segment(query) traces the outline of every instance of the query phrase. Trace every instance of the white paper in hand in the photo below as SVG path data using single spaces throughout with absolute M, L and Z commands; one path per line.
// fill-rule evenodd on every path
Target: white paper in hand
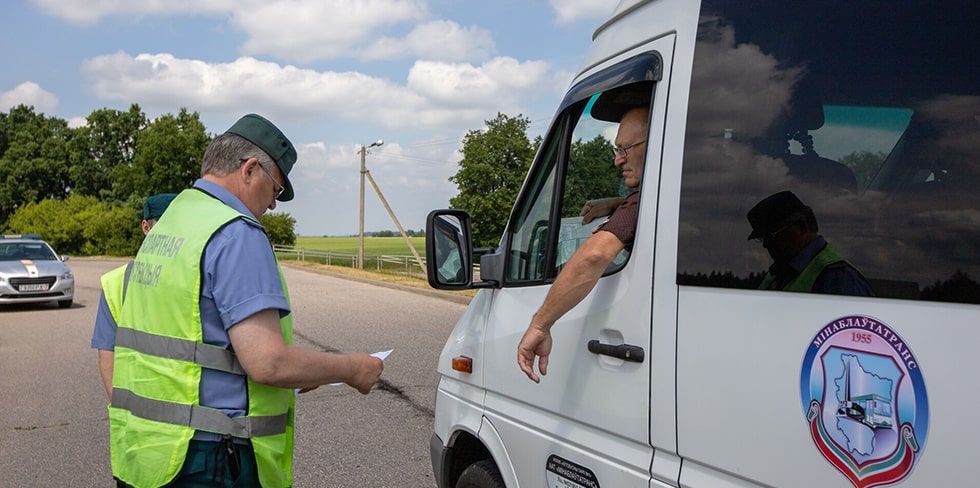
M 381 359 L 383 361 L 393 352 L 393 348 L 389 350 L 376 352 L 371 354 L 371 356 Z M 339 383 L 331 383 L 330 386 L 342 385 L 343 383 L 337 382 Z
M 389 349 L 391 350 L 376 352 L 372 354 L 370 355 L 372 356 L 381 359 L 383 362 L 393 351 L 393 349 Z

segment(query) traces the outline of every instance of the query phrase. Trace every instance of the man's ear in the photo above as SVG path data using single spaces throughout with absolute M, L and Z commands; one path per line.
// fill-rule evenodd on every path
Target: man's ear
M 239 168 L 239 172 L 243 182 L 249 182 L 253 175 L 255 170 L 255 167 L 258 163 L 257 159 L 253 157 L 247 159 L 242 162 Z

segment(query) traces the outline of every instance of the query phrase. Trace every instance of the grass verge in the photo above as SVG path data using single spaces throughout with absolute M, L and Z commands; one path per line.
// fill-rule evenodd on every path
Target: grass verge
M 291 266 L 323 271 L 334 274 L 367 280 L 376 281 L 411 287 L 425 290 L 434 291 L 425 279 L 411 277 L 368 270 L 364 270 L 343 266 L 339 266 L 327 265 L 308 261 L 292 260 L 280 260 L 284 263 L 288 263 Z M 477 290 L 472 290 L 450 291 L 439 290 L 438 293 L 443 293 L 460 296 L 471 297 L 475 296 Z

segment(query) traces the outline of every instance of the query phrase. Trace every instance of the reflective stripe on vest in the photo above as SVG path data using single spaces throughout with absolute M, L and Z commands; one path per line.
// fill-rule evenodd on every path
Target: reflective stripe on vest
M 272 416 L 252 416 L 230 417 L 220 410 L 203 406 L 182 404 L 141 397 L 128 390 L 113 387 L 111 399 L 111 406 L 124 409 L 139 417 L 150 420 L 189 427 L 203 431 L 243 438 L 281 434 L 285 432 L 288 418 L 288 414 Z
M 233 352 L 215 345 L 153 334 L 123 327 L 117 329 L 116 346 L 125 347 L 146 354 L 194 363 L 206 368 L 217 370 L 245 377 L 245 372 Z

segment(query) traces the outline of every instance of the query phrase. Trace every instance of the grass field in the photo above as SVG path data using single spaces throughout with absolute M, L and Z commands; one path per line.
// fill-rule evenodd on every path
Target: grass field
M 305 249 L 342 252 L 349 253 L 357 253 L 360 240 L 356 237 L 328 237 L 298 236 L 295 247 Z M 412 255 L 403 238 L 399 237 L 365 237 L 365 255 Z M 416 249 L 421 256 L 425 257 L 425 240 L 423 236 L 411 238 Z

